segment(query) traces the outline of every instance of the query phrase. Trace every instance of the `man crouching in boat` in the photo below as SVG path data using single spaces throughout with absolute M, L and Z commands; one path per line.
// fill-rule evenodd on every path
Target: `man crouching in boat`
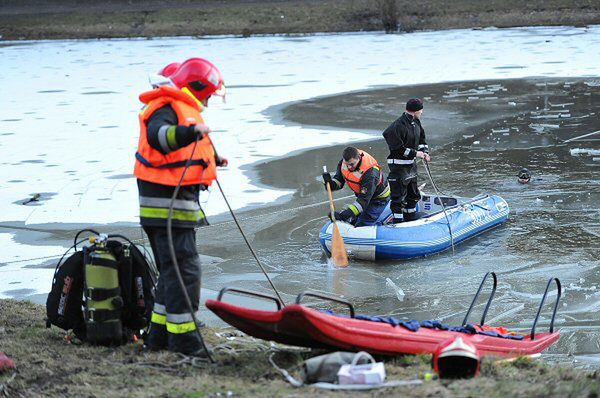
M 390 190 L 387 179 L 376 159 L 367 153 L 354 147 L 346 147 L 338 164 L 336 173 L 333 177 L 327 172 L 322 175 L 325 184 L 329 183 L 332 190 L 341 190 L 346 182 L 356 196 L 356 201 L 348 206 L 342 212 L 335 212 L 333 216 L 336 220 L 348 222 L 357 227 L 374 225 L 390 199 Z

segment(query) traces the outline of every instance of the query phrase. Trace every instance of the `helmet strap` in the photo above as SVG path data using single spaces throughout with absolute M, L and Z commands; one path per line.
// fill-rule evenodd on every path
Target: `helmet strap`
M 190 96 L 190 97 L 194 99 L 194 100 L 198 105 L 200 109 L 200 111 L 202 111 L 206 108 L 205 107 L 202 103 L 187 87 L 184 87 L 180 90 L 183 92 Z

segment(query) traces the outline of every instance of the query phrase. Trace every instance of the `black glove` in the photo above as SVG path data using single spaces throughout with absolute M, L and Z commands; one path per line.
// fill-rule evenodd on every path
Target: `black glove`
M 322 175 L 322 177 L 325 185 L 326 187 L 328 183 L 333 189 L 332 178 L 329 172 L 324 172 Z
M 228 159 L 217 155 L 216 157 L 215 155 L 215 162 L 218 167 L 227 167 L 228 165 Z
M 334 211 L 333 216 L 336 220 L 340 221 L 349 222 L 354 217 L 354 213 L 350 209 L 346 209 L 341 212 Z M 330 212 L 329 216 L 331 220 L 332 219 L 333 220 Z

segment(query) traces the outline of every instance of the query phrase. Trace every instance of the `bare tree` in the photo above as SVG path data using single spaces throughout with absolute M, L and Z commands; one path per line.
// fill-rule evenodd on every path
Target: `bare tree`
M 396 0 L 378 0 L 377 2 L 379 7 L 381 19 L 384 28 L 387 34 L 388 33 L 398 32 L 398 9 L 397 5 Z

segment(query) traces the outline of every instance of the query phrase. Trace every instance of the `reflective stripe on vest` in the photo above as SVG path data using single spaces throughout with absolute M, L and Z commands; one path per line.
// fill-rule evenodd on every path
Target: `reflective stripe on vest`
M 381 185 L 383 178 L 383 174 L 377 160 L 369 154 L 359 149 L 360 156 L 362 158 L 358 169 L 354 171 L 349 171 L 347 165 L 342 161 L 341 172 L 346 182 L 353 192 L 357 195 L 361 193 L 361 181 L 365 173 L 372 168 L 375 168 L 379 173 L 379 180 L 377 186 Z
M 139 116 L 140 128 L 140 136 L 134 171 L 134 175 L 141 180 L 168 186 L 176 186 L 179 182 L 185 165 L 189 158 L 192 158 L 189 171 L 185 175 L 182 185 L 193 185 L 198 184 L 211 185 L 216 178 L 215 152 L 210 139 L 207 135 L 198 142 L 192 157 L 193 144 L 176 150 L 166 155 L 150 146 L 147 135 L 147 121 L 156 110 L 170 104 L 178 117 L 178 125 L 189 126 L 193 124 L 200 124 L 204 122 L 200 113 L 201 107 L 193 97 L 176 88 L 167 86 L 160 87 L 140 95 L 140 100 L 146 104 Z
M 171 202 L 170 198 L 153 197 L 139 196 L 140 210 L 140 215 L 142 218 L 167 219 Z M 190 222 L 196 222 L 206 217 L 200 206 L 195 200 L 190 200 L 176 199 L 173 203 L 172 219 L 176 220 Z

